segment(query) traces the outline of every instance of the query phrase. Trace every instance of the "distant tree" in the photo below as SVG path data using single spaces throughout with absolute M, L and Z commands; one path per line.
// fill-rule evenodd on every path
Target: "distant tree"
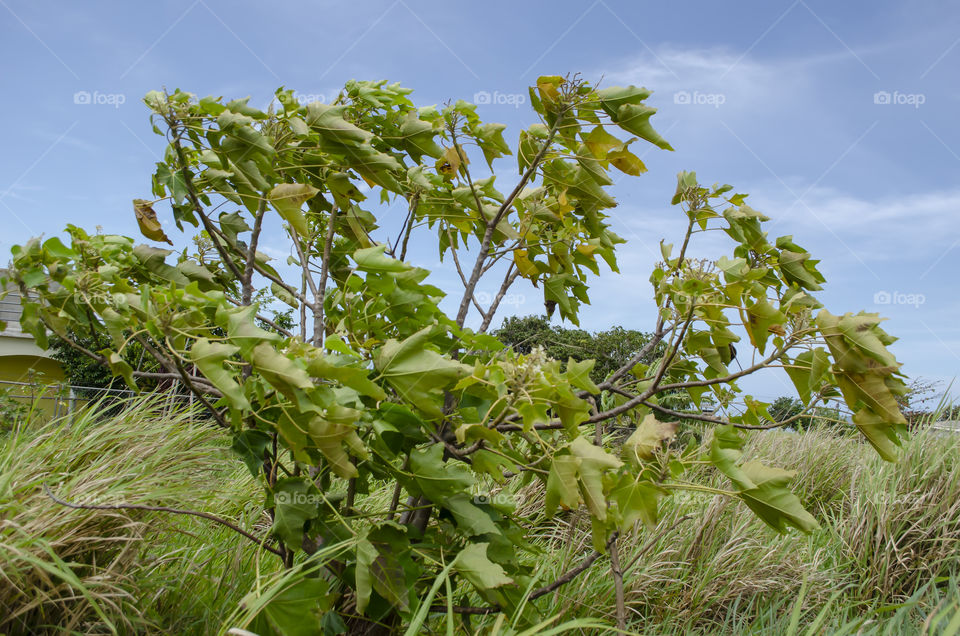
M 776 421 L 780 422 L 796 416 L 803 411 L 804 406 L 800 400 L 786 396 L 782 396 L 773 401 L 768 408 L 768 412 Z
M 547 316 L 530 315 L 523 317 L 507 317 L 500 328 L 492 334 L 519 353 L 527 354 L 540 346 L 550 358 L 565 361 L 570 357 L 579 362 L 585 360 L 597 360 L 590 377 L 594 382 L 599 383 L 633 359 L 653 339 L 651 334 L 616 326 L 608 330 L 591 333 L 585 330 L 552 325 Z M 648 353 L 640 357 L 640 364 L 650 364 L 659 358 L 665 345 L 661 342 Z
M 816 406 L 805 409 L 803 402 L 798 399 L 787 396 L 781 396 L 772 402 L 767 410 L 775 422 L 785 422 L 789 421 L 789 425 L 799 430 L 806 430 L 816 423 L 836 423 L 840 421 L 839 409 L 821 406 Z
M 916 378 L 907 384 L 907 392 L 898 398 L 898 403 L 911 429 L 936 420 L 952 420 L 957 419 L 960 408 L 943 403 L 942 398 L 941 383 L 938 381 Z
M 111 348 L 110 336 L 105 333 L 91 332 L 80 334 L 70 331 L 70 341 L 56 336 L 51 336 L 49 346 L 53 358 L 59 362 L 64 371 L 65 378 L 70 385 L 77 387 L 76 392 L 79 397 L 94 398 L 99 396 L 106 390 L 128 390 L 124 380 L 113 375 L 109 367 L 92 359 L 74 345 L 78 345 L 90 351 L 98 351 Z M 124 359 L 133 368 L 143 371 L 157 370 L 160 366 L 151 358 L 144 359 L 142 347 L 137 343 L 132 343 L 122 354 Z M 144 389 L 153 389 L 156 385 L 146 380 L 139 388 Z

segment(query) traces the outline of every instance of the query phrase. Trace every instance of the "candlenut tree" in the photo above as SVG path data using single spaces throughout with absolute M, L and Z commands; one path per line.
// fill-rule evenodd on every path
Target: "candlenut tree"
M 472 614 L 507 613 L 516 624 L 533 624 L 540 617 L 537 599 L 567 583 L 616 547 L 617 536 L 656 526 L 659 500 L 685 485 L 679 479 L 690 462 L 711 462 L 730 482 L 729 490 L 773 529 L 810 531 L 818 524 L 788 489 L 791 472 L 741 458 L 744 430 L 778 426 L 762 402 L 740 395 L 737 380 L 773 366 L 786 369 L 807 409 L 826 398 L 842 396 L 858 429 L 885 459 L 894 459 L 904 421 L 896 403 L 905 388 L 876 313 L 832 315 L 813 296 L 824 281 L 809 253 L 787 236 L 771 239 L 763 229 L 764 217 L 729 186 L 704 187 L 692 173 L 680 173 L 670 212 L 687 220 L 677 248 L 661 242 L 663 259 L 649 276 L 656 305 L 647 346 L 598 384 L 591 377 L 592 362 L 549 360 L 540 349 L 522 356 L 487 334 L 504 296 L 520 278 L 533 283 L 549 310 L 574 323 L 602 264 L 617 272 L 616 247 L 624 241 L 610 229 L 605 211 L 615 206 L 611 173 L 638 176 L 647 170 L 635 151 L 646 144 L 672 150 L 650 124 L 649 90 L 632 86 L 598 89 L 576 77 L 547 76 L 529 90 L 537 120 L 510 146 L 502 124 L 483 122 L 469 102 L 417 108 L 397 83 L 349 81 L 334 103 L 298 104 L 291 91 L 278 90 L 276 108 L 265 112 L 239 100 L 150 92 L 144 100 L 167 149 L 152 178 L 153 198 L 134 201 L 134 212 L 148 243 L 68 226 L 69 245 L 54 237 L 14 247 L 11 277 L 26 294 L 21 324 L 43 346 L 51 331 L 134 386 L 142 379 L 179 383 L 233 439 L 233 448 L 261 483 L 273 530 L 259 544 L 291 567 L 322 554 L 326 576 L 302 579 L 252 625 L 260 631 L 294 632 L 312 623 L 364 633 L 422 621 L 432 611 Z M 538 552 L 524 539 L 528 529 L 557 514 L 585 508 L 593 525 L 594 552 L 553 581 L 537 578 Z M 430 285 L 411 244 L 431 239 L 462 284 L 448 291 Z M 154 244 L 169 241 L 155 211 L 161 202 L 183 232 L 185 223 L 204 232 L 210 250 L 174 252 Z M 264 227 L 280 220 L 299 276 L 284 275 L 258 247 Z M 695 418 L 715 427 L 707 450 L 672 448 L 673 418 Z M 511 493 L 515 483 L 543 488 L 543 505 L 521 516 L 506 499 L 477 497 L 497 487 Z M 703 261 L 687 254 L 696 235 L 713 229 L 727 234 L 731 251 Z M 376 240 L 378 204 L 402 203 L 393 241 Z M 266 295 L 295 309 L 293 329 L 278 325 L 255 299 Z M 519 176 L 505 189 L 487 175 L 514 153 Z M 135 343 L 160 365 L 150 371 L 135 368 L 122 354 Z M 623 444 L 605 444 L 604 430 L 616 421 L 636 427 Z M 109 333 L 111 347 L 95 351 L 82 347 L 79 335 Z M 679 413 L 657 398 L 681 394 L 698 408 Z M 451 291 L 455 314 L 444 313 L 440 300 Z M 717 408 L 707 415 L 698 410 L 705 396 Z

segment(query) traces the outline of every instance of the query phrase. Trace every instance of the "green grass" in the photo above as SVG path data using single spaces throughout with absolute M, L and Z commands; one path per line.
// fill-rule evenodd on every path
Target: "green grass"
M 46 424 L 35 420 L 0 437 L 0 633 L 140 633 L 207 634 L 255 623 L 256 607 L 291 583 L 291 574 L 280 571 L 277 559 L 223 527 L 198 518 L 144 511 L 76 510 L 57 505 L 42 492 L 44 482 L 61 498 L 82 503 L 135 503 L 189 508 L 214 513 L 254 532 L 264 532 L 260 489 L 241 462 L 232 457 L 223 434 L 188 412 L 164 413 L 162 400 L 131 401 L 123 411 L 99 418 L 94 409 Z M 799 471 L 794 489 L 823 526 L 811 535 L 776 535 L 738 502 L 702 492 L 676 493 L 664 502 L 660 527 L 625 535 L 619 543 L 630 632 L 656 634 L 958 634 L 960 623 L 960 438 L 919 434 L 905 446 L 900 463 L 884 463 L 859 439 L 816 429 L 807 433 L 769 432 L 752 435 L 747 451 L 751 457 Z M 591 570 L 558 591 L 535 601 L 551 621 L 540 629 L 600 634 L 599 623 L 615 624 L 615 591 L 607 559 L 600 559 Z M 537 569 L 542 582 L 549 582 L 592 549 L 587 516 L 571 513 L 533 528 L 530 539 L 543 550 Z M 413 633 L 466 632 L 461 620 L 426 614 L 418 616 Z M 470 628 L 477 633 L 512 633 L 509 619 L 474 616 Z M 517 492 L 522 508 L 536 509 L 543 496 L 535 485 Z M 696 483 L 717 487 L 723 482 L 706 466 L 691 476 Z M 369 503 L 390 497 L 388 492 L 375 492 Z M 441 577 L 434 586 L 444 594 L 446 581 Z
M 230 530 L 201 519 L 145 511 L 77 510 L 57 505 L 43 493 L 42 483 L 63 499 L 78 503 L 104 505 L 127 503 L 203 509 L 251 528 L 257 519 L 259 490 L 243 465 L 233 461 L 221 435 L 186 412 L 164 413 L 162 400 L 131 401 L 122 412 L 100 420 L 93 408 L 47 424 L 34 420 L 0 438 L 0 633 L 59 633 L 156 632 L 205 634 L 248 591 L 258 571 L 255 546 L 240 545 Z M 277 567 L 273 559 L 262 559 L 265 572 Z

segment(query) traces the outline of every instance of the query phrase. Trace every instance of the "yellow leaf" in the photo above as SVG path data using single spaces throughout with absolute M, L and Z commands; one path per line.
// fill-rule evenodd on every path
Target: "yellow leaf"
M 627 174 L 633 176 L 637 176 L 648 171 L 646 166 L 639 158 L 624 147 L 625 148 L 609 151 L 606 157 L 614 167 Z
M 609 133 L 601 126 L 598 126 L 589 133 L 583 136 L 583 141 L 591 153 L 597 160 L 605 160 L 609 151 L 618 146 L 622 146 L 622 142 L 616 137 Z
M 668 440 L 675 436 L 678 424 L 677 422 L 662 422 L 658 420 L 651 414 L 646 416 L 634 432 L 623 445 L 623 454 L 632 461 L 650 461 L 661 447 L 661 442 Z
M 135 214 L 141 233 L 149 239 L 156 241 L 162 241 L 167 243 L 173 245 L 172 241 L 165 234 L 149 201 L 134 198 L 133 202 Z
M 573 210 L 575 206 L 573 206 L 568 203 L 568 199 L 566 195 L 566 190 L 560 193 L 557 199 L 559 207 L 557 211 L 559 216 L 563 217 L 567 213 Z
M 514 251 L 514 261 L 521 275 L 528 278 L 531 278 L 539 274 L 539 271 L 533 262 L 529 258 L 526 250 L 516 249 Z
M 447 178 L 451 178 L 459 171 L 460 165 L 460 157 L 455 148 L 451 147 L 446 149 L 443 155 L 437 160 L 436 165 L 437 172 Z
M 542 99 L 546 101 L 555 101 L 559 96 L 559 87 L 567 82 L 562 76 L 542 76 L 537 79 L 537 87 Z
M 576 247 L 577 251 L 584 255 L 592 257 L 598 246 L 585 243 L 581 243 Z
M 306 184 L 289 183 L 275 186 L 268 194 L 268 198 L 281 217 L 288 222 L 295 231 L 302 236 L 308 236 L 309 228 L 305 217 L 301 209 L 302 204 L 316 195 L 320 191 L 312 185 Z

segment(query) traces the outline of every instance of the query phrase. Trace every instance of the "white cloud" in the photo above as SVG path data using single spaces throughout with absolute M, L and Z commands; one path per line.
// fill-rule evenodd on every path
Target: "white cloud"
M 814 187 L 799 202 L 792 197 L 768 196 L 761 192 L 751 198 L 751 204 L 773 218 L 770 231 L 780 234 L 794 232 L 799 244 L 815 244 L 819 236 L 827 240 L 839 238 L 851 246 L 858 258 L 868 261 L 904 260 L 931 261 L 956 240 L 956 226 L 960 213 L 960 189 L 881 197 L 870 199 L 859 197 L 830 188 Z
M 609 85 L 628 84 L 644 85 L 656 91 L 653 99 L 660 103 L 673 103 L 684 105 L 684 92 L 689 96 L 691 111 L 709 111 L 711 106 L 721 106 L 726 116 L 729 111 L 739 109 L 756 113 L 759 103 L 784 99 L 785 95 L 801 89 L 808 83 L 813 64 L 820 59 L 807 58 L 791 61 L 760 61 L 726 49 L 683 50 L 668 48 L 662 48 L 653 54 L 647 54 L 625 62 L 618 68 L 605 74 L 605 83 Z M 723 96 L 721 105 L 709 100 L 696 103 L 696 94 Z

